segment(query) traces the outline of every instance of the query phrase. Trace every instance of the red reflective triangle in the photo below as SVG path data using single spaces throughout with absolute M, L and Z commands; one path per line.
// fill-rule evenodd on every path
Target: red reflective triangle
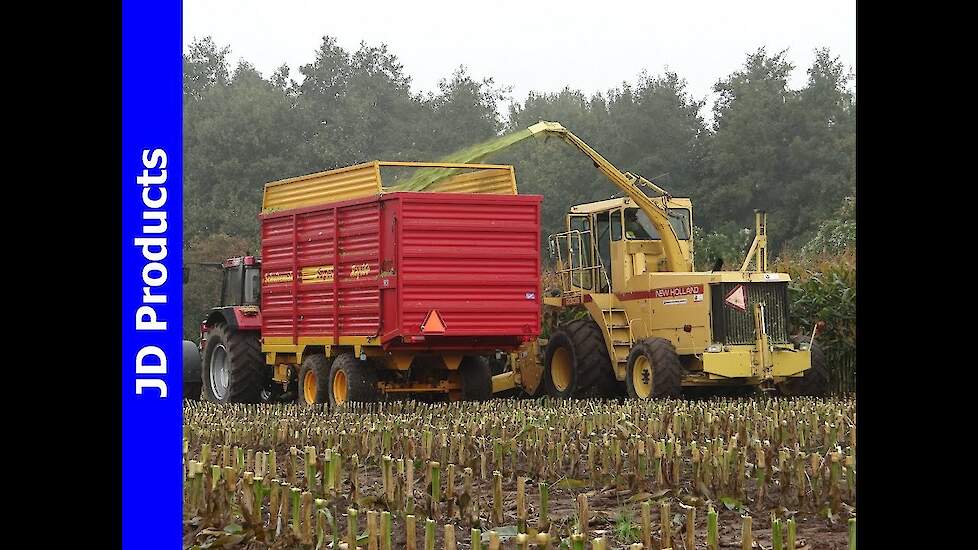
M 421 332 L 424 334 L 444 334 L 446 329 L 445 325 L 439 313 L 435 310 L 430 310 L 421 326 Z
M 741 284 L 736 287 L 726 296 L 724 302 L 741 311 L 746 311 L 746 294 L 744 286 Z

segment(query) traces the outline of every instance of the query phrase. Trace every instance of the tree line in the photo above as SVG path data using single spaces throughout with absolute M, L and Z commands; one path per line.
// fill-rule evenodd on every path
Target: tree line
M 362 44 L 353 52 L 340 47 L 334 37 L 327 36 L 295 78 L 286 64 L 266 78 L 244 60 L 231 68 L 229 48 L 204 37 L 191 43 L 184 55 L 184 230 L 187 261 L 220 261 L 221 257 L 259 251 L 258 216 L 265 182 L 372 160 L 432 160 L 506 132 L 522 129 L 541 120 L 558 120 L 622 169 L 648 177 L 675 195 L 692 197 L 697 267 L 708 266 L 719 254 L 729 267 L 743 259 L 755 208 L 768 210 L 771 249 L 776 252 L 835 243 L 827 234 L 854 234 L 848 198 L 855 194 L 855 100 L 852 71 L 826 48 L 817 51 L 803 87 L 793 90 L 788 81 L 794 68 L 785 51 L 769 53 L 764 47 L 747 54 L 741 68 L 718 79 L 713 88 L 718 97 L 709 122 L 702 115 L 704 100 L 693 96 L 678 72 L 646 73 L 607 91 L 589 94 L 571 88 L 511 98 L 510 90 L 489 78 L 475 79 L 461 66 L 440 82 L 435 92 L 415 92 L 398 56 L 385 45 Z M 563 215 L 571 205 L 610 197 L 618 192 L 582 155 L 555 140 L 526 140 L 489 160 L 515 166 L 520 193 L 543 194 L 544 237 L 563 228 Z M 199 313 L 217 300 L 215 285 L 195 281 L 184 292 L 188 332 L 193 334 Z

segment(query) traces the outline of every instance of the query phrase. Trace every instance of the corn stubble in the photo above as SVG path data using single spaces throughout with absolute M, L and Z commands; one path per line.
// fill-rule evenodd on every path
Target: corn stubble
M 197 544 L 253 540 L 257 547 L 334 549 L 457 548 L 720 548 L 721 516 L 739 536 L 742 549 L 756 547 L 757 518 L 770 518 L 771 534 L 762 546 L 792 550 L 801 536 L 794 515 L 825 517 L 850 535 L 850 547 L 855 547 L 855 401 L 851 399 L 798 399 L 682 401 L 615 401 L 496 400 L 487 402 L 351 404 L 330 411 L 286 405 L 218 405 L 187 401 L 184 406 L 185 534 Z M 637 527 L 619 538 L 607 522 L 622 513 Z

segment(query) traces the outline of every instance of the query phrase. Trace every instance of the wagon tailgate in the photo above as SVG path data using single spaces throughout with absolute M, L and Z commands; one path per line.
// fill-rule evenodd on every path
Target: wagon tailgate
M 445 336 L 535 336 L 539 333 L 541 311 L 540 282 L 540 195 L 465 195 L 422 193 L 401 194 L 402 207 L 398 254 L 402 335 L 420 335 L 422 323 L 430 311 L 437 310 L 445 324 Z

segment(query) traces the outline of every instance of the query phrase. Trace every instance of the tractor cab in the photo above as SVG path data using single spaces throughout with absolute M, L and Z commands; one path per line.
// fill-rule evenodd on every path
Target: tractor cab
M 233 306 L 260 306 L 260 283 L 261 259 L 250 255 L 228 258 L 223 262 L 188 262 L 183 269 L 183 283 L 187 284 L 191 278 L 191 266 L 197 266 L 221 270 L 222 277 L 220 294 L 218 304 L 214 309 Z
M 224 324 L 236 329 L 257 330 L 260 322 L 261 272 L 261 259 L 250 255 L 228 258 L 221 263 L 198 264 L 209 267 L 220 268 L 222 277 L 220 294 L 218 304 L 207 311 L 200 325 L 200 334 L 199 349 L 204 350 L 210 328 L 218 324 Z
M 550 236 L 551 250 L 558 263 L 558 272 L 563 292 L 584 291 L 604 293 L 623 288 L 628 279 L 645 273 L 666 271 L 665 257 L 660 235 L 646 214 L 630 198 L 616 198 L 572 206 L 566 217 L 566 232 Z M 667 211 L 684 257 L 692 263 L 691 199 L 670 197 L 666 201 Z
M 223 270 L 220 303 L 221 307 L 234 306 L 260 306 L 260 298 L 261 260 L 253 256 L 244 256 L 226 259 L 222 265 Z

